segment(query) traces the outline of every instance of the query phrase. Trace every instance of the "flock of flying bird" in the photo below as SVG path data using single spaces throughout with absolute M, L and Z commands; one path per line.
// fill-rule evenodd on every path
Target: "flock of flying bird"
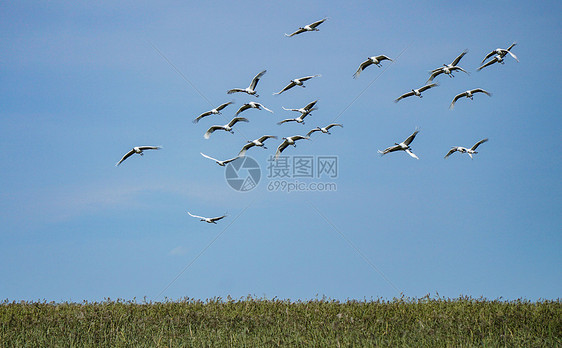
M 467 71 L 458 65 L 468 51 L 466 49 L 450 63 L 430 71 L 430 76 L 425 85 L 404 94 L 395 99 L 396 103 L 405 98 L 415 96 L 422 98 L 422 93 L 440 85 L 432 81 L 442 73 L 453 79 L 453 72 L 461 71 L 469 75 Z M 204 135 L 204 139 L 209 139 L 214 132 L 219 130 L 234 133 L 233 128 L 238 122 L 250 122 L 247 118 L 238 116 L 243 112 L 249 109 L 265 110 L 272 113 L 274 112 L 258 102 L 250 101 L 239 108 L 232 119 L 226 125 L 214 125 L 208 128 Z M 310 140 L 310 136 L 316 132 L 331 134 L 329 130 L 334 127 L 344 127 L 338 123 L 332 123 L 324 127 L 317 127 L 309 131 L 305 136 L 299 135 L 284 137 L 275 154 L 275 161 L 289 145 L 296 147 L 296 141 L 303 140 Z M 237 156 L 226 160 L 218 160 L 201 152 L 202 156 L 215 162 L 220 166 L 224 166 L 244 156 L 249 149 L 256 147 L 268 148 L 263 143 L 269 139 L 278 139 L 273 135 L 264 135 L 254 140 L 248 142 L 242 147 Z M 508 54 L 518 62 L 518 58 L 510 50 L 517 44 L 514 43 L 506 49 L 499 48 L 492 51 L 486 55 L 477 71 L 496 63 L 504 64 L 504 57 Z M 319 100 L 315 100 L 300 108 L 283 108 L 283 110 L 300 113 L 298 117 L 284 119 L 276 124 L 281 125 L 285 123 L 294 122 L 305 125 L 304 119 L 317 109 L 316 105 Z M 416 129 L 410 136 L 400 143 L 396 143 L 382 151 L 378 150 L 381 156 L 396 151 L 403 151 L 415 159 L 419 159 L 412 151 L 410 145 L 420 130 Z M 259 97 L 256 90 L 259 81 L 265 74 L 267 70 L 263 70 L 254 77 L 247 88 L 235 88 L 228 90 L 226 94 L 244 93 L 250 96 Z M 371 56 L 359 65 L 357 71 L 353 74 L 353 78 L 358 78 L 363 71 L 371 65 L 375 65 L 380 68 L 383 61 L 387 60 L 392 62 L 393 60 L 385 55 Z M 472 158 L 477 153 L 476 149 L 488 140 L 487 138 L 479 141 L 470 148 L 455 146 L 450 149 L 444 158 L 448 158 L 453 152 L 466 153 Z M 448 108 L 453 109 L 459 99 L 465 97 L 473 100 L 474 94 L 479 93 L 491 96 L 489 92 L 481 88 L 475 88 L 456 95 Z M 322 75 L 311 75 L 293 79 L 281 90 L 272 95 L 279 95 L 296 86 L 305 87 L 304 82 Z M 118 166 L 129 157 L 135 154 L 143 155 L 144 150 L 160 150 L 161 146 L 135 146 L 122 157 L 116 165 Z M 213 115 L 222 114 L 222 110 L 235 102 L 229 101 L 199 115 L 192 122 L 196 124 L 204 118 Z M 318 31 L 318 26 L 328 20 L 325 18 L 300 28 L 290 34 L 285 34 L 286 38 L 307 32 Z M 198 218 L 202 221 L 215 224 L 218 220 L 223 219 L 227 215 L 211 218 L 195 215 L 188 212 L 190 216 Z

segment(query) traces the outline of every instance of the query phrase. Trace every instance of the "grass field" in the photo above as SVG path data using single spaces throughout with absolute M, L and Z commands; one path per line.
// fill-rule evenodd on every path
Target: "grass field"
M 436 298 L 353 301 L 314 300 L 299 302 L 248 298 L 238 300 L 213 299 L 205 301 L 189 300 L 148 303 L 137 303 L 133 301 L 110 301 L 91 303 L 4 302 L 0 304 L 0 347 L 21 346 L 39 347 L 106 346 L 116 347 L 135 346 L 238 347 L 304 347 L 373 347 L 377 346 L 392 347 L 468 347 L 473 346 L 496 347 L 562 347 L 562 307 L 559 299 L 534 302 L 519 300 L 510 302 L 463 297 L 455 299 Z

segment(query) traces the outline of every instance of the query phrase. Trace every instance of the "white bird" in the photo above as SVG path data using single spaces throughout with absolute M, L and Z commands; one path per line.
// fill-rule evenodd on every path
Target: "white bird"
M 265 149 L 267 149 L 268 148 L 264 146 L 264 141 L 271 138 L 276 139 L 277 139 L 277 136 L 267 135 L 265 135 L 261 137 L 252 141 L 247 141 L 247 144 L 244 145 L 240 151 L 238 156 L 245 156 L 246 151 L 252 147 L 256 146 L 261 147 Z
M 248 119 L 241 117 L 235 117 L 226 125 L 215 125 L 210 127 L 204 135 L 204 139 L 209 139 L 210 136 L 214 131 L 219 130 L 224 130 L 229 132 L 233 134 L 232 127 L 238 122 L 249 122 Z
M 518 62 L 519 62 L 518 58 L 511 52 L 511 49 L 518 43 L 514 42 L 513 44 L 506 49 L 497 48 L 486 55 L 484 59 L 482 60 L 481 64 L 483 64 L 486 60 L 494 55 L 500 56 L 500 58 L 504 58 L 507 54 L 509 54 Z
M 290 37 L 294 36 L 295 35 L 309 31 L 318 31 L 320 30 L 316 28 L 325 21 L 328 19 L 326 18 L 323 19 L 318 21 L 317 21 L 304 27 L 299 27 L 298 30 L 290 34 L 286 34 L 285 32 L 285 36 Z
M 476 93 L 483 93 L 489 96 L 493 95 L 492 94 L 480 88 L 475 88 L 477 89 L 468 90 L 455 96 L 451 103 L 449 107 L 452 110 L 454 107 L 455 103 L 458 99 L 462 97 L 466 97 L 472 100 L 473 100 L 473 95 Z
M 400 144 L 396 143 L 395 144 L 395 145 L 387 148 L 383 151 L 378 150 L 378 153 L 382 154 L 381 155 L 381 156 L 388 153 L 401 150 L 406 152 L 407 153 L 412 157 L 416 159 L 420 159 L 412 152 L 411 153 L 410 143 L 414 140 L 415 136 L 420 132 L 417 129 L 416 131 Z
M 425 85 L 417 89 L 412 89 L 411 92 L 408 92 L 402 95 L 395 100 L 395 104 L 396 103 L 402 99 L 412 96 L 417 96 L 420 98 L 422 98 L 421 92 L 422 92 L 428 89 L 438 86 L 438 84 L 436 83 L 431 83 L 433 84 Z
M 161 146 L 136 146 L 138 147 L 134 147 L 128 152 L 127 152 L 115 166 L 119 166 L 122 162 L 134 154 L 138 154 L 142 156 L 143 156 L 143 151 L 148 150 L 158 150 L 162 148 Z
M 253 96 L 259 97 L 255 90 L 258 83 L 261 77 L 265 74 L 267 70 L 263 70 L 254 77 L 249 87 L 244 89 L 239 88 L 235 88 L 227 91 L 228 94 L 230 94 L 238 92 L 246 93 L 250 95 L 255 95 Z
M 469 75 L 471 75 L 469 73 L 459 66 L 457 65 L 464 56 L 464 55 L 469 51 L 465 50 L 458 56 L 457 56 L 451 64 L 443 64 L 443 67 L 440 67 L 435 69 L 431 71 L 431 75 L 426 84 L 429 82 L 433 81 L 434 78 L 440 74 L 443 73 L 447 74 L 450 78 L 454 77 L 455 76 L 451 73 L 454 71 L 459 70 L 464 72 Z
M 280 155 L 282 151 L 290 145 L 296 146 L 295 142 L 298 140 L 305 139 L 309 140 L 310 138 L 306 136 L 296 135 L 295 136 L 287 137 L 283 137 L 284 141 L 278 146 L 275 156 L 276 161 Z
M 482 70 L 482 69 L 495 63 L 497 63 L 504 64 L 504 60 L 502 56 L 498 55 L 495 56 L 495 57 L 479 67 L 479 68 L 475 69 L 478 71 Z
M 188 214 L 193 217 L 198 218 L 202 221 L 209 223 L 213 223 L 216 224 L 216 221 L 220 220 L 227 216 L 228 215 L 225 215 L 217 217 L 212 218 L 208 218 L 201 216 L 194 215 L 189 212 L 188 213 Z
M 203 113 L 193 120 L 193 123 L 196 123 L 201 119 L 207 116 L 215 114 L 221 114 L 221 112 L 219 112 L 229 105 L 234 103 L 233 101 L 229 101 L 231 102 L 224 103 L 213 109 L 209 111 Z
M 478 141 L 472 148 L 468 149 L 464 147 L 459 146 L 453 147 L 451 148 L 444 158 L 448 157 L 452 154 L 457 151 L 461 153 L 466 153 L 473 159 L 472 155 L 479 153 L 475 151 L 479 145 L 488 141 L 488 138 L 485 138 L 485 139 Z
M 280 91 L 276 93 L 273 93 L 273 95 L 278 95 L 298 85 L 304 88 L 307 86 L 304 86 L 303 82 L 316 77 L 322 77 L 320 76 L 322 75 L 318 74 L 317 75 L 307 76 L 291 80 L 289 84 L 286 86 Z
M 302 114 L 306 114 L 311 112 L 315 110 L 317 110 L 318 109 L 314 107 L 318 100 L 314 100 L 316 101 L 311 102 L 304 107 L 302 108 L 297 109 L 287 108 L 282 107 L 283 109 L 287 111 L 291 111 L 298 112 Z
M 295 118 L 291 118 L 285 119 L 279 122 L 276 123 L 279 125 L 289 122 L 296 122 L 304 125 L 304 118 L 310 114 L 310 112 L 308 112 L 300 115 L 299 117 Z
M 210 159 L 216 162 L 219 166 L 223 166 L 223 167 L 227 164 L 239 158 L 239 156 L 237 156 L 233 158 L 227 160 L 221 161 L 211 157 L 205 154 L 201 153 L 200 154 L 204 157 Z
M 273 111 L 267 108 L 261 104 L 256 102 L 254 102 L 252 101 L 241 106 L 235 115 L 237 116 L 242 112 L 251 108 L 255 108 L 256 109 L 261 110 L 262 108 L 267 111 L 273 113 Z
M 315 132 L 320 131 L 323 133 L 331 134 L 329 131 L 329 129 L 333 127 L 338 126 L 343 128 L 343 126 L 342 124 L 332 123 L 325 127 L 321 128 L 322 127 L 317 127 L 309 131 L 306 136 L 310 137 L 311 134 Z
M 380 61 L 386 60 L 393 61 L 392 59 L 384 55 L 378 55 L 380 56 L 376 56 L 368 57 L 366 61 L 362 62 L 356 72 L 354 73 L 353 78 L 355 78 L 359 77 L 360 73 L 367 67 L 373 64 L 374 64 L 380 68 L 381 67 L 380 63 L 382 62 Z

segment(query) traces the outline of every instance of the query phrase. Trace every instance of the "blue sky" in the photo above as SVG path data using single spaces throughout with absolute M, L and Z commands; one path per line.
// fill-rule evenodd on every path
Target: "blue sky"
M 342 300 L 432 294 L 534 299 L 559 297 L 562 290 L 560 153 L 556 146 L 561 127 L 559 82 L 562 78 L 555 59 L 560 56 L 560 2 L 441 2 L 365 1 L 205 2 L 194 5 L 177 2 L 157 3 L 122 2 L 112 3 L 21 2 L 0 4 L 0 146 L 0 279 L 0 297 L 15 300 L 82 301 L 115 298 L 152 300 L 256 295 L 297 300 L 326 296 Z M 319 134 L 286 150 L 286 155 L 337 156 L 339 173 L 336 192 L 267 192 L 266 166 L 280 140 L 270 141 L 268 150 L 257 148 L 247 151 L 263 167 L 262 180 L 256 189 L 243 193 L 232 190 L 225 181 L 223 168 L 200 156 L 199 151 L 223 160 L 234 156 L 245 142 L 267 133 L 287 137 L 336 120 L 345 126 L 329 135 Z M 471 73 L 436 77 L 441 86 L 425 92 L 423 99 L 412 97 L 393 104 L 396 97 L 425 83 L 429 70 L 450 62 L 465 49 L 470 50 L 459 64 Z M 239 107 L 252 99 L 261 102 L 276 113 L 248 110 L 243 115 L 251 121 L 237 126 L 234 135 L 218 131 L 207 141 L 202 135 L 211 124 L 225 124 Z M 513 41 L 520 64 L 508 56 L 502 64 L 475 71 L 485 54 L 498 47 L 507 48 Z M 417 126 L 421 131 L 412 144 L 419 162 L 400 152 L 381 157 L 375 152 L 405 139 Z M 300 107 L 317 98 L 319 109 L 302 124 L 275 125 L 278 120 L 296 116 L 281 107 Z M 269 70 L 258 85 L 259 98 L 225 92 L 232 87 L 244 87 L 261 69 Z M 487 136 L 474 160 L 459 154 L 443 159 L 450 146 L 469 146 Z M 351 76 L 366 57 L 382 53 L 396 60 L 367 68 L 356 81 Z M 163 149 L 132 157 L 116 169 L 114 164 L 135 145 L 163 145 Z M 480 86 L 494 95 L 459 100 L 453 112 L 447 107 L 456 94 Z M 231 99 L 236 101 L 219 116 L 211 116 L 194 125 L 191 120 L 201 113 Z M 315 74 L 323 75 L 278 96 L 272 96 L 293 78 Z M 283 34 L 328 16 L 318 31 L 286 38 Z M 211 217 L 228 212 L 229 216 L 214 226 L 187 216 L 187 211 Z

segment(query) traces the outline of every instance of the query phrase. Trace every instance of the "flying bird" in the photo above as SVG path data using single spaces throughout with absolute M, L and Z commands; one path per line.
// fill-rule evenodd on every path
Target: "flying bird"
M 209 111 L 203 113 L 193 120 L 193 123 L 196 123 L 201 119 L 207 116 L 215 114 L 221 114 L 221 110 L 222 110 L 229 105 L 234 103 L 233 101 L 229 101 L 231 102 L 224 103 L 213 109 Z
M 262 108 L 267 111 L 273 113 L 273 111 L 267 108 L 261 104 L 256 102 L 254 102 L 252 101 L 241 106 L 235 115 L 237 116 L 242 112 L 251 108 L 262 110 Z
M 374 64 L 380 68 L 381 66 L 381 61 L 386 60 L 393 61 L 392 59 L 384 55 L 378 55 L 380 56 L 376 56 L 368 57 L 366 61 L 362 62 L 356 72 L 354 73 L 353 78 L 357 78 L 364 69 L 373 64 Z
M 302 114 L 309 113 L 315 110 L 317 110 L 318 109 L 314 107 L 318 100 L 314 100 L 316 101 L 311 102 L 304 107 L 303 108 L 295 109 L 281 107 L 285 110 L 288 111 L 293 111 L 298 112 Z
M 296 136 L 287 137 L 283 137 L 284 141 L 280 144 L 276 151 L 275 158 L 277 160 L 283 150 L 284 150 L 290 145 L 296 146 L 295 142 L 299 140 L 306 139 L 311 139 L 307 136 L 295 135 Z
M 296 122 L 304 125 L 304 118 L 310 114 L 310 112 L 308 112 L 300 115 L 299 117 L 295 118 L 291 118 L 285 119 L 279 122 L 276 123 L 279 125 L 289 122 Z
M 318 21 L 317 21 L 304 27 L 300 27 L 294 32 L 290 34 L 285 34 L 286 37 L 291 37 L 295 35 L 303 33 L 309 31 L 318 31 L 320 30 L 316 28 L 325 21 L 328 19 L 326 18 L 323 19 Z
M 495 57 L 479 67 L 479 68 L 475 69 L 478 71 L 482 70 L 482 69 L 495 63 L 505 64 L 504 63 L 504 59 L 500 55 L 496 55 Z
M 279 95 L 285 91 L 286 91 L 298 85 L 304 88 L 307 86 L 304 86 L 303 82 L 316 77 L 322 77 L 320 76 L 322 75 L 318 74 L 317 75 L 307 76 L 291 80 L 289 84 L 286 86 L 280 91 L 276 93 L 273 93 L 273 95 Z
M 188 212 L 189 215 L 193 217 L 198 218 L 202 221 L 209 223 L 214 223 L 215 225 L 217 220 L 218 221 L 222 219 L 228 215 L 218 216 L 220 217 L 208 218 L 191 214 L 192 213 Z
M 272 138 L 277 140 L 277 136 L 267 135 L 265 135 L 261 137 L 252 141 L 247 141 L 247 144 L 244 145 L 240 151 L 238 156 L 245 156 L 246 151 L 251 148 L 255 146 L 261 147 L 265 149 L 267 149 L 268 148 L 264 146 L 264 142 L 268 139 Z
M 414 140 L 415 136 L 420 132 L 417 129 L 416 131 L 400 144 L 396 143 L 395 144 L 395 145 L 387 148 L 383 151 L 378 150 L 378 153 L 382 154 L 381 155 L 381 156 L 388 153 L 401 150 L 406 152 L 407 153 L 412 157 L 419 160 L 419 159 L 412 151 L 411 153 L 410 143 Z
M 210 127 L 204 135 L 204 139 L 209 139 L 210 135 L 217 130 L 222 130 L 227 131 L 233 134 L 232 127 L 238 122 L 249 122 L 248 119 L 241 117 L 235 117 L 226 125 L 215 125 Z
M 137 146 L 139 147 L 134 147 L 121 158 L 121 160 L 114 166 L 118 166 L 124 161 L 135 153 L 140 155 L 143 156 L 143 151 L 148 150 L 158 150 L 162 148 L 161 146 Z
M 451 103 L 449 107 L 452 111 L 457 100 L 462 97 L 466 97 L 472 100 L 473 100 L 473 95 L 476 93 L 483 93 L 489 96 L 493 95 L 492 94 L 480 88 L 475 88 L 477 89 L 468 90 L 455 96 Z
M 254 95 L 255 97 L 259 97 L 255 90 L 258 83 L 261 77 L 265 74 L 267 70 L 263 70 L 254 77 L 249 87 L 245 88 L 246 89 L 236 88 L 227 91 L 228 94 L 230 94 L 238 92 L 246 93 L 250 95 Z
M 513 44 L 506 49 L 497 48 L 486 55 L 484 59 L 482 60 L 481 64 L 482 64 L 489 58 L 495 55 L 499 56 L 499 58 L 503 58 L 508 54 L 509 54 L 518 62 L 519 62 L 518 58 L 511 52 L 511 49 L 518 43 L 514 42 Z
M 451 73 L 454 71 L 458 70 L 464 72 L 469 75 L 470 75 L 467 71 L 457 65 L 460 61 L 468 51 L 469 50 L 464 50 L 460 55 L 455 58 L 451 64 L 443 64 L 443 67 L 440 67 L 435 69 L 431 71 L 431 75 L 426 84 L 432 81 L 437 75 L 444 73 L 446 74 L 451 78 L 455 76 Z
M 422 92 L 428 89 L 438 86 L 438 84 L 437 83 L 433 83 L 431 84 L 425 85 L 417 89 L 412 89 L 411 92 L 408 92 L 402 95 L 395 100 L 395 104 L 396 103 L 402 99 L 412 96 L 417 96 L 420 98 L 422 98 L 421 92 Z
M 328 131 L 333 127 L 338 126 L 343 128 L 343 126 L 342 124 L 332 123 L 325 127 L 321 128 L 322 127 L 317 127 L 309 131 L 306 136 L 309 137 L 310 137 L 311 134 L 315 132 L 320 131 L 323 133 L 332 134 Z
M 216 162 L 219 166 L 223 166 L 223 167 L 227 164 L 239 158 L 239 156 L 237 156 L 233 158 L 227 160 L 221 161 L 211 157 L 205 154 L 201 153 L 200 154 L 204 157 L 210 159 Z
M 452 154 L 457 151 L 461 153 L 467 153 L 473 160 L 473 154 L 479 153 L 475 151 L 479 145 L 488 141 L 488 137 L 477 142 L 472 148 L 468 149 L 464 147 L 458 146 L 452 147 L 449 151 L 445 156 L 445 160 L 447 158 Z

